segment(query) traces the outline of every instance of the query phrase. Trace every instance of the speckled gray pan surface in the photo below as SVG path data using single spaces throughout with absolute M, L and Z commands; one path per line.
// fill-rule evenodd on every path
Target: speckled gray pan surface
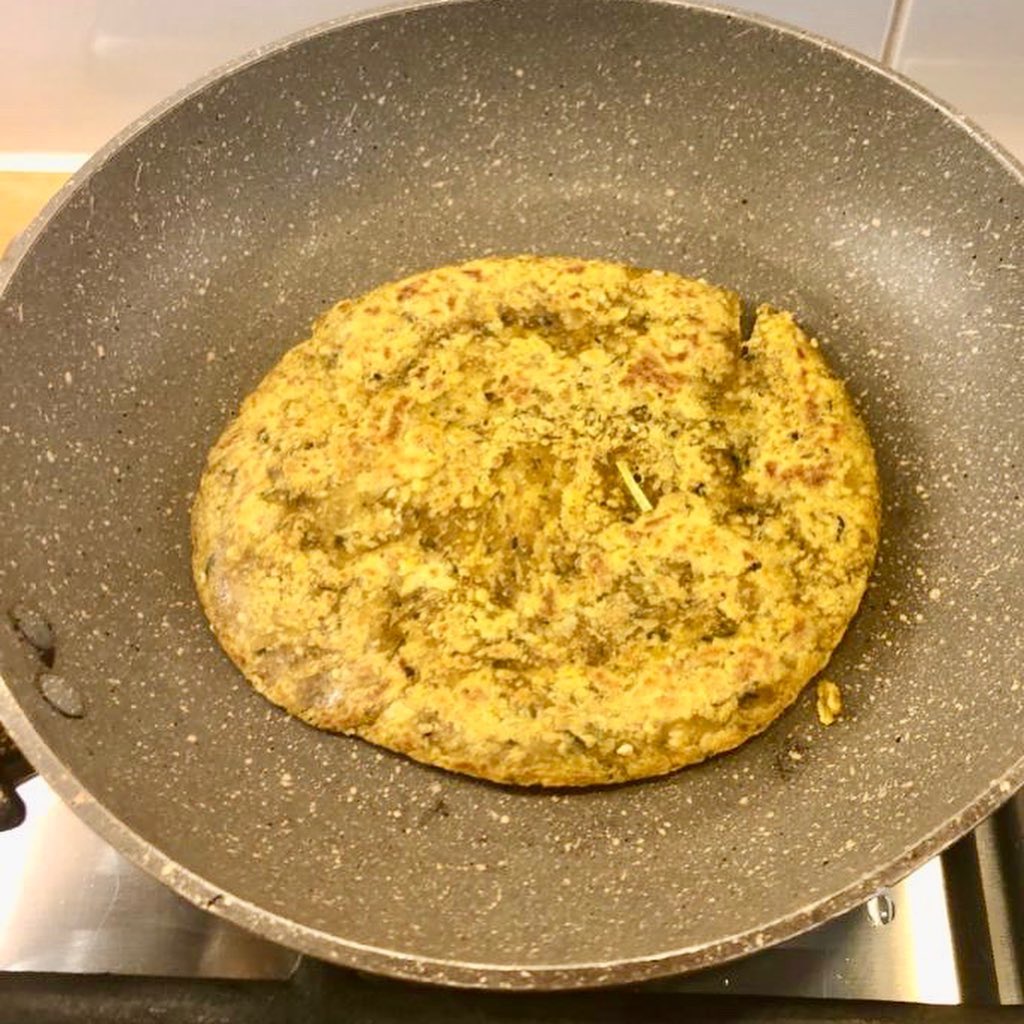
M 332 27 L 250 61 L 170 107 L 93 164 L 29 240 L 0 303 L 0 586 L 5 604 L 41 610 L 54 628 L 57 705 L 76 689 L 82 717 L 63 716 L 38 690 L 39 660 L 6 624 L 0 630 L 0 712 L 30 757 L 93 827 L 189 897 L 287 944 L 371 970 L 464 984 L 555 987 L 626 980 L 708 964 L 782 938 L 846 908 L 960 835 L 1020 783 L 1024 753 L 1022 650 L 1022 287 L 1024 189 L 1018 169 L 935 104 L 879 71 L 815 41 L 752 21 L 684 6 L 596 1 L 499 0 L 415 9 Z M 816 723 L 809 694 L 766 733 L 735 753 L 657 781 L 591 792 L 520 792 L 450 775 L 300 724 L 257 697 L 216 646 L 195 599 L 188 566 L 188 505 L 207 450 L 242 397 L 329 303 L 410 271 L 482 254 L 524 251 L 603 257 L 701 275 L 801 313 L 858 399 L 876 442 L 885 491 L 884 541 L 874 582 L 829 674 L 845 688 L 848 716 L 827 730 Z

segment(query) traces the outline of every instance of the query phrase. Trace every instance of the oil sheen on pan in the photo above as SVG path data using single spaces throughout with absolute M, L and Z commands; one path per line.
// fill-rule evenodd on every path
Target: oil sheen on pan
M 741 334 L 739 297 L 725 289 L 667 272 L 558 257 L 487 258 L 421 273 L 337 305 L 264 378 L 212 449 L 192 512 L 193 571 L 204 609 L 222 645 L 258 692 L 316 727 L 351 734 L 427 763 L 500 782 L 551 786 L 604 784 L 662 774 L 734 747 L 770 724 L 825 665 L 859 605 L 875 557 L 879 523 L 878 481 L 869 439 L 844 387 L 790 314 L 761 306 L 751 336 Z

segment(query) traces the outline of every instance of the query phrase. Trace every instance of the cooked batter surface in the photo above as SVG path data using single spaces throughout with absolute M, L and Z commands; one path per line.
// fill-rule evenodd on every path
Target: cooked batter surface
M 735 746 L 770 723 L 825 664 L 860 602 L 877 547 L 879 493 L 871 445 L 845 391 L 790 314 L 762 306 L 750 339 L 741 337 L 739 298 L 732 292 L 677 275 L 594 261 L 521 257 L 490 258 L 422 273 L 335 306 L 257 387 L 212 449 L 193 509 L 193 568 L 202 603 L 220 642 L 258 691 L 316 727 L 353 734 L 432 764 L 502 782 L 554 785 L 605 783 L 663 773 Z

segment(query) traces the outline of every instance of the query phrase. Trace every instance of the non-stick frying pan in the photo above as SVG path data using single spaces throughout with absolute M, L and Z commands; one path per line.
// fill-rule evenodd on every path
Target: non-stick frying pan
M 48 619 L 55 639 L 52 669 L 12 625 L 0 628 L 0 713 L 29 760 L 94 829 L 183 895 L 268 937 L 341 963 L 402 976 L 473 985 L 558 987 L 625 981 L 707 965 L 770 944 L 850 907 L 958 837 L 1012 792 L 1024 775 L 1021 350 L 1024 185 L 1019 167 L 963 120 L 893 74 L 819 40 L 738 15 L 679 4 L 574 0 L 476 0 L 408 8 L 338 23 L 255 54 L 164 106 L 101 151 L 22 240 L 0 304 L 0 581 L 5 609 Z M 257 697 L 216 646 L 199 610 L 188 570 L 188 506 L 206 451 L 243 395 L 328 304 L 404 273 L 489 252 L 597 255 L 703 276 L 800 312 L 856 395 L 876 442 L 885 493 L 884 540 L 874 582 L 828 674 L 844 686 L 849 714 L 827 730 L 816 722 L 809 697 L 740 751 L 656 781 L 577 793 L 506 789 L 423 767 L 359 741 L 313 731 Z

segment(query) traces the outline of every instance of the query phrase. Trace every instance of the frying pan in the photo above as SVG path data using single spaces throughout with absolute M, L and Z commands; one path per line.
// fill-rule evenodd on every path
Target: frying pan
M 683 4 L 565 0 L 475 0 L 413 6 L 325 26 L 254 54 L 162 106 L 97 154 L 23 239 L 2 290 L 0 580 L 5 608 L 45 617 L 53 631 L 52 668 L 12 625 L 0 628 L 1 718 L 29 760 L 93 829 L 184 896 L 272 939 L 337 962 L 392 975 L 474 986 L 557 988 L 629 981 L 713 964 L 785 938 L 846 910 L 949 844 L 1009 796 L 1024 778 L 1021 346 L 1024 187 L 1020 168 L 977 130 L 906 81 L 824 41 L 745 16 Z M 815 721 L 810 696 L 739 751 L 656 781 L 580 792 L 519 791 L 443 773 L 350 739 L 314 731 L 258 698 L 215 645 L 194 596 L 188 565 L 188 506 L 207 450 L 242 397 L 329 303 L 405 273 L 482 254 L 528 252 L 604 257 L 701 275 L 799 312 L 857 398 L 877 446 L 885 497 L 884 540 L 872 586 L 828 673 L 845 688 L 848 716 L 827 730 Z

